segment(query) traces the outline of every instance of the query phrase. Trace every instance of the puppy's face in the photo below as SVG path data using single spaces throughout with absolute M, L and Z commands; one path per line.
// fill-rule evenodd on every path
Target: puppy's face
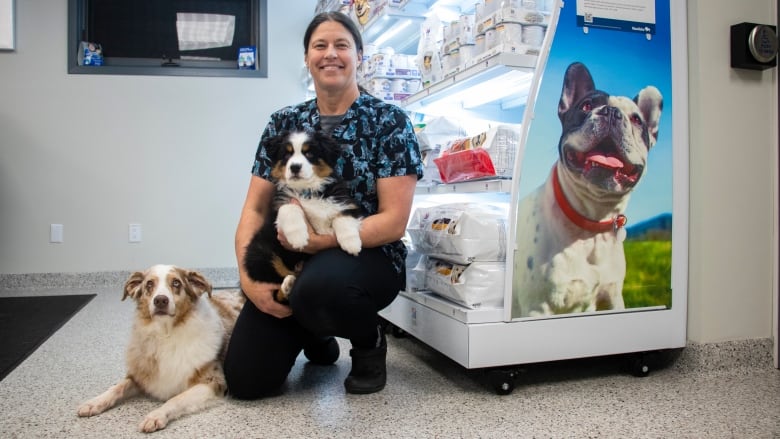
M 662 96 L 656 87 L 649 86 L 641 90 L 633 100 L 622 96 L 613 96 L 596 89 L 592 78 L 586 67 L 579 63 L 573 63 L 566 71 L 558 112 L 563 130 L 559 145 L 560 158 L 568 171 L 598 192 L 625 194 L 631 191 L 646 170 L 648 152 L 657 140 L 658 126 L 662 108 Z
M 209 282 L 200 273 L 169 265 L 155 265 L 142 272 L 134 272 L 125 283 L 123 299 L 130 297 L 136 300 L 138 311 L 143 319 L 149 321 L 163 319 L 173 319 L 174 323 L 186 317 L 189 309 L 193 307 L 201 294 L 205 292 L 210 296 L 212 288 Z
M 336 142 L 322 133 L 293 132 L 266 139 L 263 143 L 267 153 L 274 163 L 271 175 L 282 184 L 297 191 L 306 190 L 319 190 L 330 181 L 338 155 Z

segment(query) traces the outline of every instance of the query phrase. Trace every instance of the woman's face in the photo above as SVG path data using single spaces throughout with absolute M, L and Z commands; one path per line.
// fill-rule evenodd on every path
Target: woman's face
M 357 87 L 356 71 L 358 64 L 358 54 L 355 42 L 349 31 L 339 23 L 334 21 L 325 21 L 318 26 L 312 34 L 305 58 L 305 62 L 312 76 L 317 90 L 338 91 L 345 90 L 351 87 Z

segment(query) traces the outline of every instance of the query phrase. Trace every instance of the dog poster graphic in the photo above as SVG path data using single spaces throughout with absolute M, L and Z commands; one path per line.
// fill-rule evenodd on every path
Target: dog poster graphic
M 574 313 L 613 312 L 642 308 L 671 308 L 673 178 L 671 29 L 669 1 L 635 0 L 608 2 L 580 0 L 562 5 L 522 154 L 517 194 L 518 203 L 512 273 L 512 318 L 531 318 Z

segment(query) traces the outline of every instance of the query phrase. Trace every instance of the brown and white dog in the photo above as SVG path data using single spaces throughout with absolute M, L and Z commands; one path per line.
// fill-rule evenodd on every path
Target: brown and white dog
M 105 411 L 124 399 L 141 393 L 165 401 L 163 405 L 150 412 L 138 426 L 142 432 L 152 432 L 165 428 L 170 421 L 183 415 L 200 411 L 216 398 L 224 396 L 226 388 L 222 362 L 229 338 L 245 298 L 239 291 L 220 291 L 212 293 L 212 286 L 201 273 L 169 265 L 155 265 L 143 272 L 134 272 L 125 283 L 122 300 L 129 297 L 136 301 L 136 309 L 134 323 L 126 355 L 127 374 L 120 382 L 78 407 L 78 416 L 93 416 Z
M 318 234 L 334 234 L 342 250 L 353 255 L 359 254 L 363 245 L 359 234 L 364 208 L 351 198 L 349 189 L 343 181 L 336 178 L 334 172 L 339 156 L 339 145 L 330 137 L 320 132 L 301 132 L 285 132 L 263 140 L 263 149 L 273 164 L 272 175 L 275 179 L 277 188 L 271 210 L 263 225 L 247 246 L 244 263 L 248 276 L 256 281 L 281 284 L 281 290 L 275 293 L 276 301 L 285 302 L 299 270 L 309 254 L 285 249 L 278 240 L 277 227 L 282 230 L 288 242 L 296 249 L 303 249 L 309 240 L 307 221 Z
M 648 153 L 657 140 L 663 98 L 656 87 L 648 86 L 639 91 L 634 99 L 622 96 L 613 96 L 596 89 L 591 74 L 582 63 L 573 63 L 567 69 L 558 108 L 562 131 L 558 147 L 559 156 L 546 182 L 519 203 L 513 288 L 513 317 L 539 316 L 601 310 L 624 309 L 622 290 L 627 267 L 623 247 L 626 218 L 624 214 L 631 193 L 646 171 Z

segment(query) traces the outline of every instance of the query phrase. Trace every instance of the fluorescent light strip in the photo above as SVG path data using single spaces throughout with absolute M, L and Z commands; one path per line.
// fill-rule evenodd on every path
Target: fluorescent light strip
M 412 20 L 409 19 L 405 19 L 395 26 L 390 30 L 384 33 L 373 42 L 377 47 L 381 47 L 385 43 L 397 35 L 407 27 L 412 24 Z
M 533 76 L 531 73 L 522 73 L 514 71 L 495 79 L 473 87 L 462 92 L 459 97 L 462 102 L 463 108 L 472 109 L 488 103 L 497 101 L 503 98 L 511 99 L 522 96 L 527 96 Z

